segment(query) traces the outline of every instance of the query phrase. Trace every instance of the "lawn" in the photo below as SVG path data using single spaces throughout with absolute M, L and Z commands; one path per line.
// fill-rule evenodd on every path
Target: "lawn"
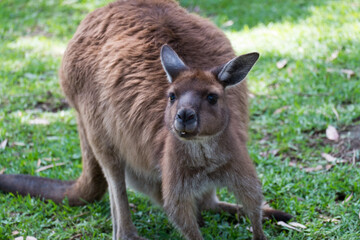
M 181 0 L 180 4 L 190 10 L 209 18 L 225 31 L 238 54 L 256 51 L 261 54 L 261 58 L 249 75 L 248 82 L 250 90 L 251 116 L 249 150 L 263 185 L 264 196 L 270 206 L 283 210 L 295 216 L 294 221 L 305 225 L 306 229 L 293 230 L 269 221 L 265 222 L 264 229 L 269 239 L 360 239 L 360 41 L 360 0 L 296 0 L 255 0 L 251 1 L 215 0 Z M 57 73 L 63 52 L 77 26 L 87 13 L 106 4 L 110 0 L 2 0 L 0 7 L 0 173 L 10 174 L 19 173 L 62 179 L 75 179 L 81 173 L 81 157 L 74 110 L 68 107 L 60 90 Z M 40 200 L 0 193 L 0 239 L 13 239 L 20 236 L 33 236 L 39 239 L 111 239 L 112 229 L 108 195 L 101 201 L 81 207 L 69 207 L 67 203 L 57 205 L 51 202 L 45 203 Z M 141 235 L 150 239 L 182 239 L 161 209 L 151 204 L 148 198 L 129 190 L 129 199 L 132 204 L 132 217 Z M 241 218 L 237 220 L 226 214 L 203 213 L 206 225 L 201 229 L 205 239 L 250 239 L 249 221 Z M 330 140 L 326 133 L 329 126 L 335 127 L 340 135 L 338 141 Z M 223 189 L 218 192 L 221 199 L 234 202 L 233 196 Z M 41 169 L 49 164 L 53 168 Z

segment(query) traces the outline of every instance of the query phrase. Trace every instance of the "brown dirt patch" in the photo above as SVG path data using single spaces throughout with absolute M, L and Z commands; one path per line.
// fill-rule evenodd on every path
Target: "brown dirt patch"
M 36 103 L 35 108 L 40 109 L 43 111 L 50 112 L 57 112 L 66 109 L 70 108 L 69 107 L 69 105 L 65 99 L 61 99 L 60 101 L 52 101 L 50 100 L 45 102 L 41 101 L 39 101 Z
M 336 142 L 326 139 L 324 140 L 325 144 L 329 144 L 333 146 L 333 150 L 330 154 L 335 157 L 338 158 L 346 160 L 350 163 L 355 163 L 356 161 L 360 161 L 360 124 L 358 125 L 354 125 L 345 127 L 340 133 L 340 139 Z
M 44 101 L 37 101 L 35 105 L 35 108 L 43 111 L 50 112 L 57 112 L 69 108 L 69 105 L 66 99 L 59 99 L 55 98 L 53 94 L 49 91 L 46 94 L 46 100 Z

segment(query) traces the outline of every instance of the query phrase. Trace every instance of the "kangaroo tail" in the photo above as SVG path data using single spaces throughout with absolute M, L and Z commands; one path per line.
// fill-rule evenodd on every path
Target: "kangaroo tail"
M 90 186 L 95 184 L 99 185 L 99 182 L 89 181 L 84 181 L 84 177 L 81 176 L 77 181 L 64 181 L 28 175 L 18 175 L 0 174 L 0 191 L 9 192 L 25 196 L 29 194 L 32 197 L 39 197 L 45 200 L 51 200 L 57 203 L 61 203 L 66 197 L 68 200 L 70 205 L 75 206 L 84 205 L 88 202 L 100 199 L 106 190 L 106 183 L 104 183 L 96 189 L 95 186 Z
M 294 218 L 293 216 L 285 212 L 268 207 L 263 207 L 263 218 L 266 219 L 275 219 L 276 221 L 280 221 L 287 222 L 293 218 Z

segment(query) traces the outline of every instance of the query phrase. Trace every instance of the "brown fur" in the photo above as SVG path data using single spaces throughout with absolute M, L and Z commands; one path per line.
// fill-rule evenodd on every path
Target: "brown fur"
M 28 188 L 32 195 L 52 199 L 59 203 L 66 196 L 71 205 L 81 205 L 84 200 L 89 202 L 101 198 L 108 185 L 110 193 L 111 209 L 113 221 L 113 239 L 140 239 L 131 220 L 126 191 L 126 184 L 148 195 L 165 209 L 169 217 L 187 239 L 202 239 L 197 222 L 197 216 L 201 210 L 227 211 L 233 214 L 237 213 L 246 214 L 251 220 L 254 232 L 254 239 L 265 239 L 261 224 L 262 214 L 262 196 L 261 187 L 253 164 L 248 155 L 246 147 L 248 115 L 247 90 L 245 81 L 231 88 L 225 88 L 216 77 L 216 69 L 235 57 L 229 41 L 222 32 L 207 20 L 188 13 L 172 0 L 134 0 L 130 1 L 118 1 L 91 13 L 83 20 L 65 52 L 60 72 L 62 88 L 72 106 L 76 109 L 83 161 L 83 171 L 78 181 L 67 183 L 54 193 Z M 180 101 L 195 107 L 199 120 L 197 129 L 193 136 L 186 139 L 179 137 L 173 129 L 173 121 L 178 111 Z M 188 70 L 181 72 L 170 85 L 160 61 L 160 49 L 165 44 L 171 46 L 188 66 Z M 246 208 L 219 201 L 215 194 L 215 187 L 227 187 Z M 209 92 L 219 95 L 216 107 L 211 106 L 204 100 Z M 264 215 L 276 215 L 279 219 L 291 217 L 285 213 L 267 208 Z M 172 105 L 167 98 L 168 92 L 175 92 L 179 99 Z M 13 192 L 12 187 L 4 187 L 6 180 L 0 179 L 0 189 Z M 44 180 L 43 185 L 51 185 L 51 180 Z

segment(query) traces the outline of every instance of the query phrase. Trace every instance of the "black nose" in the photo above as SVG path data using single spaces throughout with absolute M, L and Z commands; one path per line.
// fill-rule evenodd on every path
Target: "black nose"
M 193 123 L 197 121 L 197 119 L 195 111 L 191 109 L 187 109 L 181 108 L 177 113 L 176 117 L 176 121 L 185 125 L 188 125 Z

